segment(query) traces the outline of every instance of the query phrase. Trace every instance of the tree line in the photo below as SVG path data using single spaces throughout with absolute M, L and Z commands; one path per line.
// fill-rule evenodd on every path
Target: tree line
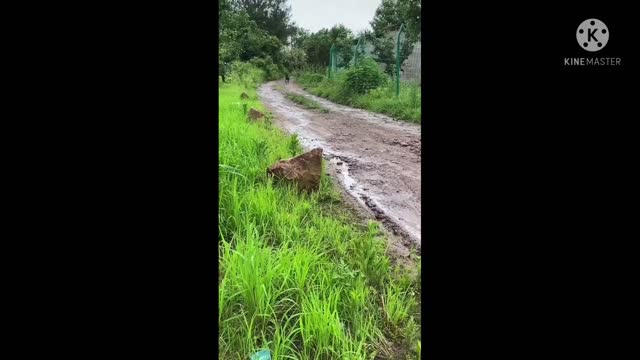
M 313 33 L 297 25 L 291 18 L 291 8 L 287 0 L 219 0 L 219 70 L 223 74 L 229 71 L 231 63 L 235 61 L 251 62 L 265 71 L 267 78 L 274 79 L 279 78 L 282 73 L 296 70 L 325 69 L 329 64 L 329 52 L 332 44 L 342 56 L 340 61 L 349 62 L 354 46 L 361 37 L 373 45 L 373 53 L 379 62 L 386 64 L 385 71 L 391 74 L 395 60 L 395 39 L 387 35 L 391 32 L 397 31 L 403 23 L 406 38 L 400 50 L 401 61 L 405 60 L 413 50 L 413 44 L 421 38 L 421 0 L 383 0 L 376 10 L 374 17 L 370 23 L 372 30 L 354 34 L 351 30 L 340 24 Z

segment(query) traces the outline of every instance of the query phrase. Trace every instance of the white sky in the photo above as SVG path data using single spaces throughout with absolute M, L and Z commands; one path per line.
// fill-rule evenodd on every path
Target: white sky
M 312 32 L 315 32 L 323 28 L 330 29 L 333 25 L 342 24 L 356 33 L 365 29 L 370 29 L 369 23 L 373 18 L 376 9 L 382 0 L 288 0 L 291 7 L 291 18 L 297 25 Z

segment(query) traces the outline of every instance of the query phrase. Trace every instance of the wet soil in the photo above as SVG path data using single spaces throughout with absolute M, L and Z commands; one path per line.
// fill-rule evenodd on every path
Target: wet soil
M 265 106 L 274 116 L 274 123 L 288 133 L 296 133 L 305 150 L 322 146 L 327 165 L 327 173 L 342 185 L 344 193 L 349 195 L 351 203 L 358 204 L 372 218 L 376 219 L 384 225 L 390 235 L 390 250 L 403 257 L 409 257 L 409 249 L 421 250 L 421 186 L 420 182 L 421 152 L 421 125 L 400 122 L 383 115 L 339 105 L 307 93 L 292 81 L 286 85 L 281 81 L 265 83 L 258 89 L 258 95 Z M 288 92 L 303 95 L 317 102 L 330 111 L 326 113 L 306 109 L 287 99 L 279 89 L 283 89 Z

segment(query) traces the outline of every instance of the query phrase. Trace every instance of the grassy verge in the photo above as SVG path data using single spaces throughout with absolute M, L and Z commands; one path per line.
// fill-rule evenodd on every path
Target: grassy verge
M 287 99 L 288 99 L 308 109 L 315 110 L 323 113 L 327 113 L 330 111 L 323 107 L 317 102 L 306 97 L 301 95 L 290 93 L 286 93 L 285 95 Z
M 305 89 L 314 95 L 329 99 L 334 102 L 349 106 L 363 109 L 388 115 L 396 119 L 414 123 L 420 123 L 421 119 L 421 93 L 420 86 L 415 84 L 402 82 L 400 88 L 400 94 L 397 98 L 395 95 L 395 83 L 390 81 L 385 84 L 362 95 L 356 95 L 350 94 L 344 90 L 344 79 L 340 74 L 334 79 L 329 79 L 323 75 L 315 73 L 302 73 L 297 75 L 295 80 L 302 85 Z
M 385 241 L 376 224 L 358 225 L 342 214 L 339 195 L 327 177 L 323 177 L 320 191 L 313 194 L 302 194 L 289 187 L 275 186 L 267 176 L 265 169 L 277 160 L 299 154 L 302 150 L 295 136 L 287 136 L 269 125 L 246 122 L 239 96 L 244 90 L 250 95 L 249 106 L 263 110 L 252 86 L 248 89 L 236 82 L 220 85 L 219 106 L 219 290 L 218 316 L 219 336 L 219 354 L 221 359 L 247 359 L 250 354 L 263 348 L 271 349 L 272 359 L 370 359 L 376 356 L 387 359 L 415 359 L 419 348 L 419 292 L 417 280 L 394 268 L 385 253 Z
M 327 113 L 330 111 L 323 107 L 317 102 L 309 98 L 302 95 L 297 94 L 286 91 L 284 87 L 280 85 L 276 85 L 275 89 L 284 94 L 287 99 L 304 107 L 311 110 L 315 110 L 323 113 Z

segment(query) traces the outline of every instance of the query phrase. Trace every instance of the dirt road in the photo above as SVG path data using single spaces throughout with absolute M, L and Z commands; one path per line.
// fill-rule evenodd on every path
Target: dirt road
M 283 81 L 265 83 L 258 90 L 259 97 L 269 111 L 273 113 L 276 124 L 289 133 L 296 133 L 302 145 L 307 150 L 321 146 L 328 163 L 328 173 L 340 181 L 346 192 L 385 226 L 402 243 L 405 253 L 409 247 L 421 248 L 421 219 L 421 129 L 419 125 L 396 121 L 386 116 L 344 106 L 308 94 L 292 81 L 286 86 Z M 288 100 L 276 87 L 311 98 L 330 111 L 326 113 L 306 109 Z

